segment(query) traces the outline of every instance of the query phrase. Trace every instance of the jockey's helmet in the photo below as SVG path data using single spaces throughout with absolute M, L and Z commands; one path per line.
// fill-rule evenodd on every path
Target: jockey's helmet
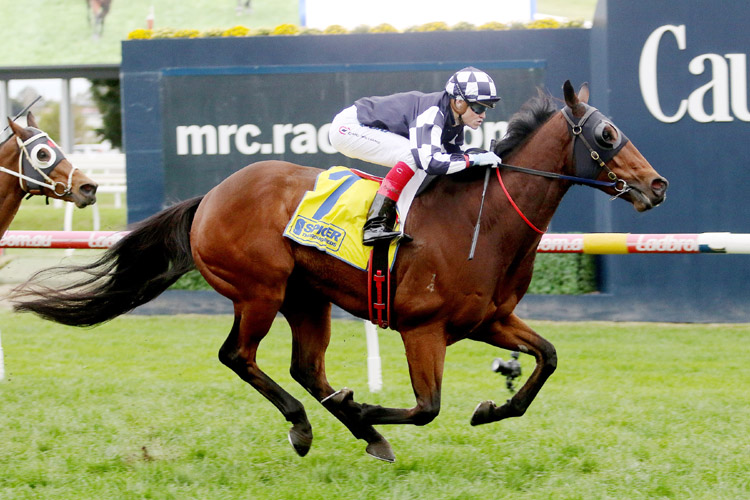
M 452 98 L 466 101 L 467 103 L 478 102 L 488 107 L 493 108 L 496 102 L 500 100 L 493 79 L 485 72 L 470 66 L 460 70 L 450 77 L 446 84 L 445 90 Z

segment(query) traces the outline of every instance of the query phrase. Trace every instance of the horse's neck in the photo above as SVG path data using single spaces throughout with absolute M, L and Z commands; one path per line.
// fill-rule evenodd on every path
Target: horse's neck
M 17 179 L 7 174 L 0 172 L 0 237 L 4 234 L 18 211 L 23 198 L 24 194 L 20 187 Z
M 568 182 L 517 172 L 504 171 L 501 168 L 500 173 L 510 196 L 525 216 L 540 230 L 546 230 L 556 210 L 569 187 Z M 555 115 L 521 147 L 503 160 L 510 164 L 548 172 L 562 174 L 567 164 L 571 159 L 570 150 L 572 141 L 569 132 L 560 115 Z M 507 197 L 501 187 L 497 186 L 493 191 L 493 198 L 503 200 L 495 204 L 499 210 L 509 210 L 509 216 L 525 226 L 526 224 L 513 208 L 508 207 Z

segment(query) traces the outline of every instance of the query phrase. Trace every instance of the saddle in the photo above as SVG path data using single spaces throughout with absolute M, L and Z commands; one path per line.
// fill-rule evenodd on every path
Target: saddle
M 362 243 L 362 231 L 370 204 L 383 179 L 357 170 L 341 167 L 332 167 L 319 175 L 313 190 L 307 192 L 284 230 L 284 236 L 302 245 L 313 247 L 368 273 L 369 281 L 368 298 L 369 320 L 382 328 L 387 328 L 390 323 L 390 301 L 394 291 L 391 287 L 390 274 L 399 246 L 399 241 L 382 242 L 372 247 L 365 247 Z

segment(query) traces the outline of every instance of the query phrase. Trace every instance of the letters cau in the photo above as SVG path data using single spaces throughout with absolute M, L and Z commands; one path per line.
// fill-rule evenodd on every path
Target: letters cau
M 687 50 L 687 31 L 685 25 L 664 25 L 653 31 L 644 44 L 639 61 L 639 77 L 640 87 L 644 102 L 650 113 L 658 120 L 665 123 L 673 123 L 679 121 L 687 114 L 694 120 L 701 123 L 716 122 L 731 122 L 736 118 L 742 121 L 750 121 L 750 112 L 747 106 L 747 55 L 743 53 L 714 54 L 706 53 L 695 56 L 688 64 L 687 72 L 697 76 L 706 73 L 712 79 L 691 92 L 686 98 L 680 100 L 677 110 L 672 114 L 663 109 L 660 96 L 670 96 L 671 89 L 666 88 L 660 89 L 658 85 L 659 57 L 669 58 L 674 44 L 661 43 L 664 38 L 671 37 L 677 42 L 677 50 Z M 704 101 L 709 93 L 712 111 L 705 110 Z

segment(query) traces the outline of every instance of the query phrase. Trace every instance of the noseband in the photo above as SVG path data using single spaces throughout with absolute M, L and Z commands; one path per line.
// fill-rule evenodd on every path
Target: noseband
M 37 195 L 42 194 L 42 187 L 50 188 L 57 196 L 63 197 L 72 194 L 72 180 L 76 167 L 72 165 L 68 178 L 67 184 L 54 181 L 48 176 L 65 157 L 62 151 L 48 135 L 40 130 L 31 128 L 36 134 L 24 142 L 21 138 L 15 137 L 19 147 L 19 158 L 17 171 L 0 166 L 0 171 L 4 172 L 19 178 L 19 182 L 22 190 L 31 195 Z

